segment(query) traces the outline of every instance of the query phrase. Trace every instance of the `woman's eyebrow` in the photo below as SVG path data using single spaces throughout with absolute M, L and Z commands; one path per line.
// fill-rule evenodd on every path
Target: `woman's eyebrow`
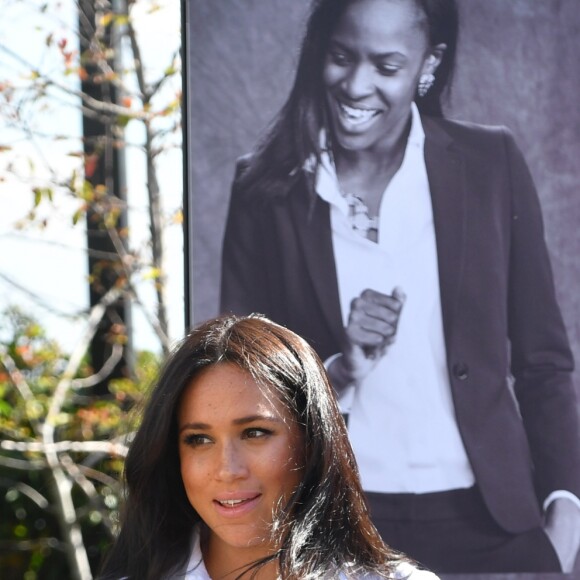
M 197 422 L 190 422 L 183 424 L 179 429 L 179 433 L 187 429 L 203 430 L 207 430 L 211 428 L 211 425 L 205 423 Z
M 368 55 L 373 59 L 379 60 L 382 59 L 395 57 L 405 59 L 405 55 L 400 52 L 396 50 L 374 53 Z M 337 48 L 346 52 L 355 54 L 355 50 L 339 40 L 335 39 L 332 39 L 329 44 L 329 48 Z
M 257 414 L 233 420 L 233 423 L 237 425 L 241 425 L 258 421 L 267 421 L 279 423 L 283 422 L 281 418 L 275 415 L 269 414 Z
M 235 425 L 243 425 L 258 421 L 265 421 L 279 423 L 283 422 L 281 418 L 275 415 L 267 414 L 256 414 L 238 418 L 231 421 Z M 186 429 L 203 430 L 207 430 L 212 428 L 211 424 L 200 422 L 189 422 L 182 425 L 179 429 L 180 433 Z
M 349 54 L 355 54 L 356 51 L 347 44 L 344 43 L 339 40 L 332 39 L 329 43 L 328 48 L 331 49 L 337 49 Z

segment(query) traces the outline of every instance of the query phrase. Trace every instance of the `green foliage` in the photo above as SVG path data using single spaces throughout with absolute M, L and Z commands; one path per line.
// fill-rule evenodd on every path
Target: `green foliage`
M 88 279 L 92 291 L 102 297 L 99 305 L 114 311 L 116 301 L 123 300 L 144 311 L 166 354 L 170 347 L 164 288 L 166 277 L 162 234 L 167 227 L 181 224 L 181 212 L 164 215 L 157 165 L 164 153 L 181 145 L 180 57 L 177 45 L 166 63 L 147 58 L 141 47 L 156 40 L 143 33 L 147 19 L 158 21 L 161 4 L 158 0 L 138 0 L 118 4 L 107 1 L 74 3 L 48 2 L 32 5 L 29 45 L 33 50 L 20 50 L 18 45 L 0 37 L 0 57 L 9 65 L 0 71 L 0 184 L 16 182 L 29 184 L 30 209 L 14 227 L 34 234 L 66 216 L 74 228 L 88 225 L 93 235 L 108 244 L 87 249 L 91 264 Z M 3 580 L 88 579 L 85 551 L 93 572 L 115 531 L 122 491 L 119 483 L 127 437 L 134 429 L 145 391 L 156 375 L 159 357 L 151 353 L 130 353 L 130 332 L 122 320 L 101 314 L 95 309 L 78 316 L 78 324 L 86 328 L 86 338 L 105 320 L 107 344 L 123 352 L 127 378 L 107 379 L 108 369 L 92 368 L 91 361 L 80 354 L 90 342 L 65 353 L 29 315 L 11 308 L 0 315 L 0 575 Z M 147 239 L 130 231 L 124 218 L 127 212 L 141 213 L 140 202 L 132 206 L 133 192 L 116 187 L 114 153 L 120 150 L 141 162 L 130 166 L 132 175 L 142 166 L 150 220 Z M 103 132 L 80 136 L 69 122 L 46 123 L 51 119 L 68 119 L 72 110 L 99 126 Z M 109 396 L 95 398 L 90 384 L 108 384 Z M 71 516 L 63 506 L 63 499 L 72 500 L 76 512 Z M 81 526 L 82 544 L 73 540 L 72 527 Z M 155 295 L 153 308 L 148 306 L 151 289 Z M 68 25 L 71 8 L 77 25 Z M 98 9 L 93 13 L 82 9 L 92 4 Z M 105 304 L 110 289 L 118 293 Z M 18 0 L 9 3 L 20 14 Z M 162 3 L 173 8 L 177 3 L 166 0 Z M 175 180 L 170 180 L 169 189 L 175 189 Z M 107 441 L 120 442 L 114 449 Z
M 0 568 L 3 572 L 2 578 L 58 579 L 70 577 L 63 547 L 65 543 L 51 492 L 51 474 L 42 445 L 42 427 L 56 390 L 70 359 L 35 320 L 19 310 L 11 308 L 0 315 L 2 362 L 0 370 Z M 91 376 L 92 369 L 86 359 L 79 365 L 56 421 L 55 442 L 104 442 L 124 439 L 135 427 L 135 414 L 128 412 L 135 406 L 139 407 L 158 370 L 158 356 L 148 352 L 137 353 L 135 377 L 109 381 L 110 397 L 96 398 L 88 395 L 82 381 Z M 73 500 L 91 565 L 95 569 L 115 531 L 122 494 L 121 477 L 123 466 L 123 457 L 105 452 L 71 450 L 59 452 L 59 460 L 71 483 Z

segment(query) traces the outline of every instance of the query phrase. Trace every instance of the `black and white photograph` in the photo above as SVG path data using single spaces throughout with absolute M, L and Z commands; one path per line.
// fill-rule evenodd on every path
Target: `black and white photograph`
M 444 580 L 559 580 L 580 578 L 580 373 L 575 366 L 580 358 L 580 116 L 579 99 L 580 15 L 576 0 L 274 0 L 188 0 L 185 11 L 187 232 L 187 303 L 191 326 L 222 315 L 261 314 L 304 338 L 324 363 L 346 424 L 370 516 L 383 541 Z

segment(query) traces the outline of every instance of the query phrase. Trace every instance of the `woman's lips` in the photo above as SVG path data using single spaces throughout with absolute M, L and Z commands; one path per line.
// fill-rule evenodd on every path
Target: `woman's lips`
M 380 109 L 357 107 L 350 106 L 337 100 L 338 117 L 343 127 L 348 130 L 363 128 L 367 125 L 372 123 L 375 118 L 383 112 Z
M 219 514 L 226 517 L 237 517 L 245 514 L 253 509 L 259 501 L 262 495 L 258 493 L 247 496 L 214 499 L 213 502 L 216 509 Z

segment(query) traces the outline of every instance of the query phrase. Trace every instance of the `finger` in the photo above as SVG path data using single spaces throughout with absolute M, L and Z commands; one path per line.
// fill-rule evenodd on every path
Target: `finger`
M 364 332 L 375 333 L 380 335 L 382 339 L 393 335 L 396 331 L 397 324 L 399 315 L 387 309 L 374 305 L 367 305 L 353 309 L 350 313 L 347 328 Z
M 351 344 L 356 345 L 362 348 L 367 347 L 377 347 L 383 344 L 386 337 L 383 333 L 366 329 L 356 325 L 349 325 L 346 330 L 346 334 L 348 339 Z
M 362 295 L 354 299 L 351 303 L 351 312 L 356 312 L 364 314 L 368 316 L 392 322 L 398 319 L 402 306 L 400 302 L 394 298 L 385 296 L 385 299 L 377 300 L 372 300 Z
M 391 327 L 396 327 L 400 314 L 400 309 L 396 309 L 378 304 L 360 297 L 353 300 L 351 304 L 351 310 L 349 315 L 349 319 L 369 329 L 385 333 L 389 333 L 392 331 Z M 387 324 L 383 331 L 379 329 Z
M 361 293 L 360 298 L 364 300 L 366 303 L 373 304 L 389 309 L 389 310 L 399 314 L 403 306 L 404 300 L 400 300 L 399 296 L 394 294 L 390 295 L 384 294 L 370 289 L 366 289 Z M 401 290 L 401 294 L 404 295 Z

